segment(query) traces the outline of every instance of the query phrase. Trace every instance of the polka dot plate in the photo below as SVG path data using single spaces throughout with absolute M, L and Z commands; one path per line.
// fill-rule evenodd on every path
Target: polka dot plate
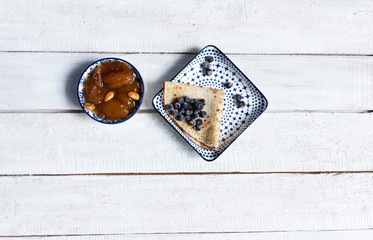
M 241 134 L 264 112 L 267 107 L 268 103 L 265 97 L 255 86 L 237 67 L 230 59 L 215 46 L 209 45 L 204 48 L 170 81 L 172 81 L 212 88 L 223 89 L 225 93 L 224 104 L 220 137 L 220 145 L 217 151 L 211 150 L 207 150 L 198 146 L 183 133 L 173 122 L 167 114 L 163 104 L 163 89 L 160 90 L 153 99 L 153 105 L 156 110 L 191 146 L 202 158 L 208 161 L 213 161 L 223 153 L 237 138 Z M 211 76 L 204 75 L 201 65 L 205 60 L 205 56 L 213 56 L 214 60 L 211 64 L 212 74 Z M 247 105 L 239 109 L 235 97 L 239 93 Z M 224 87 L 225 82 L 229 82 L 234 85 L 229 89 Z

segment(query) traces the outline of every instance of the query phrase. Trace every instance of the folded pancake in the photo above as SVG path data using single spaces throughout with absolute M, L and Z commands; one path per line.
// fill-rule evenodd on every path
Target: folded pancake
M 201 131 L 197 131 L 185 121 L 182 122 L 178 121 L 166 111 L 169 116 L 178 127 L 196 144 L 204 149 L 213 150 L 218 150 L 219 147 L 220 137 L 221 119 L 223 110 L 224 96 L 224 91 L 222 90 L 198 86 L 175 82 L 164 82 L 164 94 L 163 101 L 165 106 L 174 103 L 177 98 L 189 96 L 192 99 L 205 99 L 206 104 L 203 110 L 207 113 L 207 117 L 203 119 L 203 123 L 201 127 Z

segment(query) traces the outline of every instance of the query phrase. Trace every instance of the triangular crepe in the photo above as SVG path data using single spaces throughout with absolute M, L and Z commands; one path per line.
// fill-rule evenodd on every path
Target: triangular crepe
M 224 91 L 222 90 L 198 86 L 175 82 L 164 82 L 164 96 L 163 100 L 165 106 L 169 104 L 174 103 L 177 98 L 186 96 L 197 99 L 205 99 L 206 104 L 203 110 L 207 113 L 207 117 L 203 119 L 203 123 L 201 131 L 197 131 L 185 121 L 182 122 L 178 121 L 166 111 L 169 116 L 178 127 L 196 144 L 204 149 L 217 150 L 219 146 L 220 138 L 221 117 L 222 117 L 224 98 Z

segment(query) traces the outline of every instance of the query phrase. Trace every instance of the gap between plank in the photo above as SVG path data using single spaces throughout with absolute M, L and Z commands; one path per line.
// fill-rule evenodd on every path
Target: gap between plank
M 171 175 L 249 175 L 272 174 L 300 174 L 304 175 L 305 174 L 309 175 L 328 174 L 338 175 L 341 174 L 358 174 L 373 173 L 373 169 L 372 171 L 320 171 L 298 172 L 237 172 L 179 172 L 161 172 L 147 173 L 143 172 L 135 173 L 83 173 L 61 174 L 0 174 L 0 177 L 46 177 L 77 176 L 149 176 L 162 175 L 166 176 Z
M 122 52 L 94 51 L 39 51 L 35 50 L 37 51 L 0 51 L 0 53 L 73 53 L 96 54 L 149 54 L 196 54 L 200 51 L 182 52 L 165 52 L 167 51 L 161 52 L 140 52 L 136 51 L 132 52 L 130 51 L 126 52 Z M 224 52 L 224 54 L 229 55 L 245 55 L 256 56 L 254 55 L 263 56 L 363 56 L 372 57 L 373 55 L 373 54 L 350 54 L 346 53 L 338 54 L 316 53 L 238 53 Z
M 265 113 L 373 113 L 373 110 L 367 109 L 365 110 L 266 110 Z M 69 109 L 32 109 L 28 110 L 0 110 L 0 114 L 5 114 L 24 113 L 84 113 L 83 110 L 75 109 L 67 110 Z M 148 109 L 144 110 L 139 110 L 138 113 L 155 113 L 157 112 L 153 109 Z
M 5 114 L 24 113 L 84 113 L 84 111 L 83 110 L 75 109 L 67 110 L 69 109 L 31 109 L 29 110 L 0 110 L 0 114 Z M 138 113 L 155 113 L 155 110 L 151 109 L 146 109 L 148 110 L 139 110 Z
M 11 236 L 5 235 L 0 235 L 0 238 L 8 238 L 31 237 L 67 237 L 100 236 L 112 236 L 145 235 L 175 235 L 188 234 L 192 235 L 197 234 L 236 234 L 259 233 L 280 233 L 303 232 L 326 232 L 349 231 L 355 231 L 372 230 L 373 228 L 364 228 L 362 229 L 341 229 L 319 230 L 297 230 L 285 231 L 287 230 L 281 231 L 282 230 L 276 231 L 243 231 L 221 232 L 169 232 L 161 233 L 163 232 L 147 233 L 122 233 L 100 234 L 70 234 L 64 235 L 60 234 L 54 235 L 9 235 Z

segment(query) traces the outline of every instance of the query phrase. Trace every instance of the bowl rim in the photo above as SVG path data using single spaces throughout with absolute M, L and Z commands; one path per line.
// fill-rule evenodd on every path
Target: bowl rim
M 103 58 L 95 61 L 92 63 L 84 70 L 79 79 L 77 87 L 77 94 L 79 102 L 80 105 L 83 110 L 89 117 L 97 122 L 110 125 L 113 124 L 117 124 L 122 123 L 130 119 L 137 113 L 141 106 L 145 95 L 145 88 L 143 79 L 140 73 L 136 68 L 136 67 L 129 62 L 125 60 L 119 58 L 113 57 L 106 57 L 108 58 Z M 98 116 L 94 114 L 96 118 L 95 118 L 90 115 L 88 110 L 84 108 L 82 103 L 84 103 L 83 95 L 79 96 L 79 88 L 81 84 L 84 86 L 86 78 L 90 72 L 94 69 L 95 65 L 104 64 L 102 63 L 110 62 L 114 62 L 112 61 L 118 62 L 122 62 L 128 64 L 135 72 L 139 77 L 142 89 L 141 97 L 139 105 L 135 111 L 128 117 L 122 120 L 116 121 L 110 121 L 99 118 Z M 87 73 L 86 77 L 83 76 Z M 92 67 L 91 71 L 89 69 Z

